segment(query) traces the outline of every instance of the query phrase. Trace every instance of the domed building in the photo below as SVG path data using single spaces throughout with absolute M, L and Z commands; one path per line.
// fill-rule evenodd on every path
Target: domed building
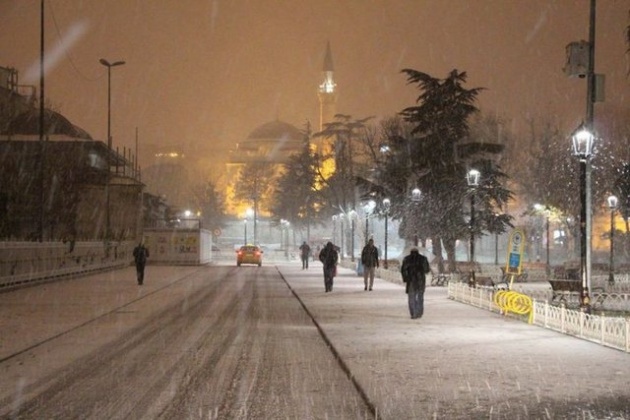
M 230 161 L 231 164 L 242 164 L 256 162 L 264 162 L 278 164 L 286 163 L 290 155 L 300 152 L 304 144 L 305 134 L 294 126 L 288 123 L 279 120 L 275 120 L 264 124 L 254 129 L 245 140 L 237 144 L 235 149 L 231 152 Z
M 293 125 L 279 120 L 275 120 L 261 125 L 256 128 L 230 152 L 230 157 L 226 170 L 226 211 L 238 217 L 244 214 L 246 209 L 255 207 L 263 213 L 267 213 L 264 203 L 272 194 L 270 187 L 273 179 L 280 175 L 283 167 L 288 161 L 290 156 L 301 152 L 306 140 L 306 135 Z M 243 178 L 248 179 L 247 171 L 252 171 L 256 173 L 256 185 L 237 185 Z M 242 195 L 242 189 L 252 189 L 251 198 L 243 200 Z

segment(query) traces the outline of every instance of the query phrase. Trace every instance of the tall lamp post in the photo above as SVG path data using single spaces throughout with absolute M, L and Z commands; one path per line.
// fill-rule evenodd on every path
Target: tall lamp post
M 244 245 L 247 245 L 247 218 L 244 218 L 243 223 L 244 221 Z
M 338 216 L 337 215 L 333 215 L 332 217 L 333 227 L 332 235 L 332 239 L 333 245 L 336 241 L 336 228 Z
M 340 213 L 338 217 L 338 219 L 340 222 L 340 257 L 343 261 L 344 257 L 344 222 L 344 214 Z
M 609 284 L 613 286 L 615 282 L 614 275 L 614 229 L 615 231 L 614 218 L 615 212 L 617 208 L 618 202 L 618 197 L 612 195 L 607 198 L 608 206 L 610 210 L 610 250 L 609 273 Z
M 248 219 L 252 217 L 253 213 L 253 210 L 250 208 L 248 208 L 245 213 L 244 224 L 244 245 L 248 245 L 247 229 Z
M 472 169 L 468 171 L 466 178 L 468 186 L 471 188 L 470 201 L 470 255 L 469 255 L 471 266 L 471 270 L 469 280 L 469 286 L 474 288 L 475 284 L 475 276 L 474 263 L 475 259 L 474 254 L 474 242 L 475 238 L 474 235 L 475 213 L 474 204 L 475 206 L 475 191 L 479 184 L 480 173 L 477 169 Z
M 366 202 L 363 208 L 365 215 L 365 243 L 366 245 L 369 239 L 369 217 L 371 213 L 375 207 L 376 203 L 372 200 L 371 200 L 367 202 Z
M 125 61 L 116 61 L 112 63 L 105 59 L 102 58 L 98 61 L 103 65 L 107 67 L 108 75 L 108 103 L 107 126 L 107 144 L 108 148 L 107 155 L 107 174 L 105 190 L 106 198 L 106 206 L 105 210 L 106 214 L 105 241 L 108 242 L 110 238 L 111 232 L 110 207 L 110 187 L 111 175 L 110 173 L 111 161 L 110 161 L 112 149 L 111 124 L 111 71 L 112 67 L 120 66 L 125 64 Z
M 355 220 L 356 212 L 354 209 L 349 212 L 349 215 L 351 223 L 351 261 L 354 262 L 355 260 L 354 252 L 355 244 Z
M 545 218 L 545 225 L 546 257 L 546 273 L 549 274 L 550 272 L 550 210 L 549 206 L 544 206 L 541 204 L 535 203 L 534 207 L 537 212 L 544 214 Z
M 383 201 L 383 205 L 385 217 L 384 232 L 384 260 L 383 265 L 386 270 L 388 269 L 388 216 L 391 203 L 390 199 L 386 198 Z
M 412 190 L 411 195 L 411 200 L 414 205 L 418 205 L 421 200 L 421 196 L 422 194 L 420 189 L 416 187 Z M 418 233 L 414 234 L 414 246 L 418 246 Z
M 587 164 L 591 156 L 594 139 L 594 135 L 582 125 L 572 134 L 572 139 L 573 153 L 579 158 L 580 164 L 580 200 L 581 204 L 580 221 L 580 266 L 581 288 L 581 298 L 580 307 L 583 312 L 590 313 L 590 297 L 588 281 L 587 245 L 589 233 L 587 227 L 587 196 L 591 196 L 587 190 L 590 185 L 587 181 Z

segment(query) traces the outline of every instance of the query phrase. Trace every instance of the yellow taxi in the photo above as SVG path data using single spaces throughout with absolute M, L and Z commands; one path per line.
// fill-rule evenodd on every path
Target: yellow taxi
M 241 264 L 254 264 L 260 267 L 262 264 L 262 257 L 263 251 L 258 246 L 252 245 L 246 245 L 241 247 L 236 251 L 237 259 L 237 266 L 241 267 Z

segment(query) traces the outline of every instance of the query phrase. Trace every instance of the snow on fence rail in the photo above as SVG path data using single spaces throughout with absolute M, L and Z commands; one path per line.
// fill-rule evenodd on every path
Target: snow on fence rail
M 590 315 L 578 310 L 567 309 L 563 306 L 554 306 L 545 301 L 534 300 L 533 309 L 532 323 L 538 326 L 556 331 L 630 353 L 630 318 L 616 317 L 607 317 L 603 315 Z M 493 297 L 495 292 L 493 288 L 481 287 L 471 288 L 465 283 L 450 282 L 448 286 L 448 298 L 495 312 L 500 313 L 500 309 L 494 302 Z M 517 319 L 528 319 L 518 315 Z
M 18 243 L 0 243 L 0 290 L 31 284 L 65 276 L 75 275 L 127 266 L 131 264 L 133 259 L 132 252 L 135 242 L 113 242 L 107 245 L 102 242 L 78 242 L 74 243 L 44 242 L 40 243 L 26 242 Z

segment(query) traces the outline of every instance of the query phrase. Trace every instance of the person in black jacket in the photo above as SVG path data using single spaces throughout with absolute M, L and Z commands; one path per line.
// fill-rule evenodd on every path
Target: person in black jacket
M 149 253 L 148 249 L 144 245 L 144 243 L 140 242 L 137 247 L 134 248 L 133 253 L 134 258 L 136 267 L 138 285 L 143 285 L 144 277 L 144 272 L 147 258 L 149 257 Z
M 309 259 L 311 252 L 310 246 L 308 245 L 306 241 L 304 241 L 302 245 L 299 247 L 301 256 L 302 265 L 302 269 L 308 269 L 308 265 Z
M 334 246 L 332 242 L 328 242 L 324 248 L 320 251 L 319 256 L 320 261 L 323 263 L 323 267 L 325 286 L 325 292 L 332 292 L 333 282 L 334 277 L 336 274 L 336 267 L 338 260 L 338 253 Z
M 374 280 L 375 274 L 375 270 L 379 265 L 379 258 L 378 249 L 374 244 L 374 240 L 369 238 L 368 244 L 366 244 L 362 251 L 361 256 L 361 262 L 363 266 L 364 290 L 372 291 Z
M 426 274 L 430 272 L 428 260 L 425 256 L 419 253 L 418 249 L 414 247 L 410 252 L 403 260 L 401 268 L 401 272 L 403 280 L 406 284 L 406 292 L 408 295 L 408 303 L 411 319 L 421 318 L 423 314 L 423 301 L 426 284 Z

